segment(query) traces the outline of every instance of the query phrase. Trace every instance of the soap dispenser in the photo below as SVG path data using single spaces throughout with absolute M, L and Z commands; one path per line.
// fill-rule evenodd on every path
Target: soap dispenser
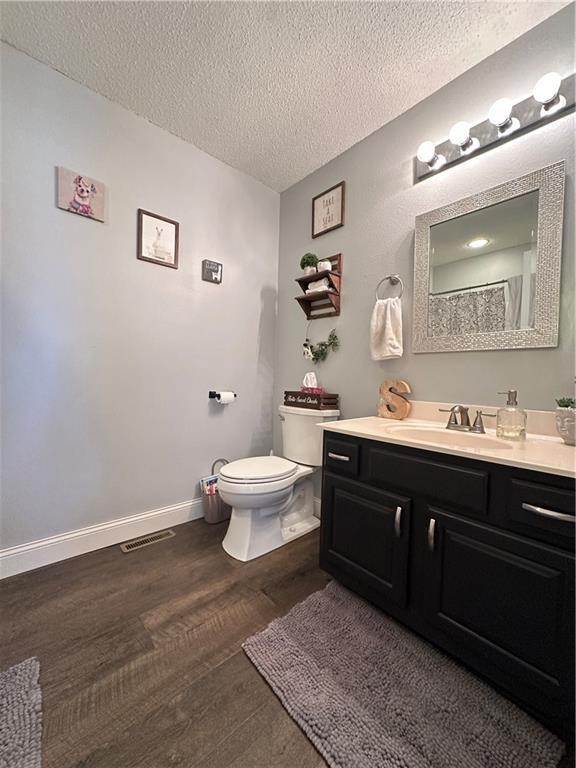
M 527 413 L 518 406 L 517 395 L 517 390 L 511 389 L 506 392 L 500 392 L 497 394 L 507 394 L 507 405 L 497 410 L 496 434 L 498 438 L 517 441 L 523 441 L 526 437 L 526 433 Z

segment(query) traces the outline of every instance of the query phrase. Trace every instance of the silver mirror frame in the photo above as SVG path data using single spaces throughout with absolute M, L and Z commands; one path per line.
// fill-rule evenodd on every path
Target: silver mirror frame
M 565 163 L 563 160 L 510 181 L 416 217 L 415 238 L 413 333 L 412 352 L 417 353 L 475 351 L 556 347 L 558 339 L 565 173 Z M 434 225 L 505 201 L 536 190 L 539 192 L 535 300 L 535 327 L 531 328 L 456 336 L 428 337 L 430 227 Z

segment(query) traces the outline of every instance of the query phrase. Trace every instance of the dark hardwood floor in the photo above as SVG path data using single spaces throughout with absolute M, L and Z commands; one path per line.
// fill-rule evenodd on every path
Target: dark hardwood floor
M 34 655 L 40 658 L 44 703 L 44 768 L 326 768 L 325 762 L 291 719 L 240 648 L 243 640 L 329 581 L 318 567 L 318 532 L 309 535 L 245 565 L 227 556 L 220 546 L 227 524 L 213 526 L 197 521 L 175 528 L 177 537 L 126 555 L 114 546 L 0 582 L 0 670 Z M 574 766 L 573 753 L 561 762 L 562 768 Z
M 227 556 L 220 546 L 227 524 L 211 526 L 199 520 L 176 528 L 176 538 L 125 555 L 114 546 L 0 582 L 0 670 L 34 655 L 40 659 L 44 705 L 44 768 L 274 768 L 322 768 L 326 764 L 292 720 L 241 650 L 242 641 L 312 592 L 322 588 L 329 579 L 318 567 L 318 533 L 313 533 L 251 563 L 240 563 Z

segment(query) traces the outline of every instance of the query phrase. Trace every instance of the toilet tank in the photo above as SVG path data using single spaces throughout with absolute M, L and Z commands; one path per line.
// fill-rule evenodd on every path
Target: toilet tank
M 322 462 L 322 430 L 316 425 L 322 422 L 337 420 L 340 414 L 339 410 L 322 410 L 302 408 L 280 405 L 279 410 L 282 426 L 282 455 L 286 458 L 298 463 L 310 466 L 320 466 Z

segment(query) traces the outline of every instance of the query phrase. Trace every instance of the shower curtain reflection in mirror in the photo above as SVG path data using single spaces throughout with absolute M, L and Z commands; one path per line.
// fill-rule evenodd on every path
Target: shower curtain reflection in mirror
M 537 244 L 536 239 L 538 219 L 538 190 L 531 192 L 479 210 L 436 224 L 430 228 L 430 255 L 428 325 L 428 336 L 433 337 L 483 333 L 533 328 Z

